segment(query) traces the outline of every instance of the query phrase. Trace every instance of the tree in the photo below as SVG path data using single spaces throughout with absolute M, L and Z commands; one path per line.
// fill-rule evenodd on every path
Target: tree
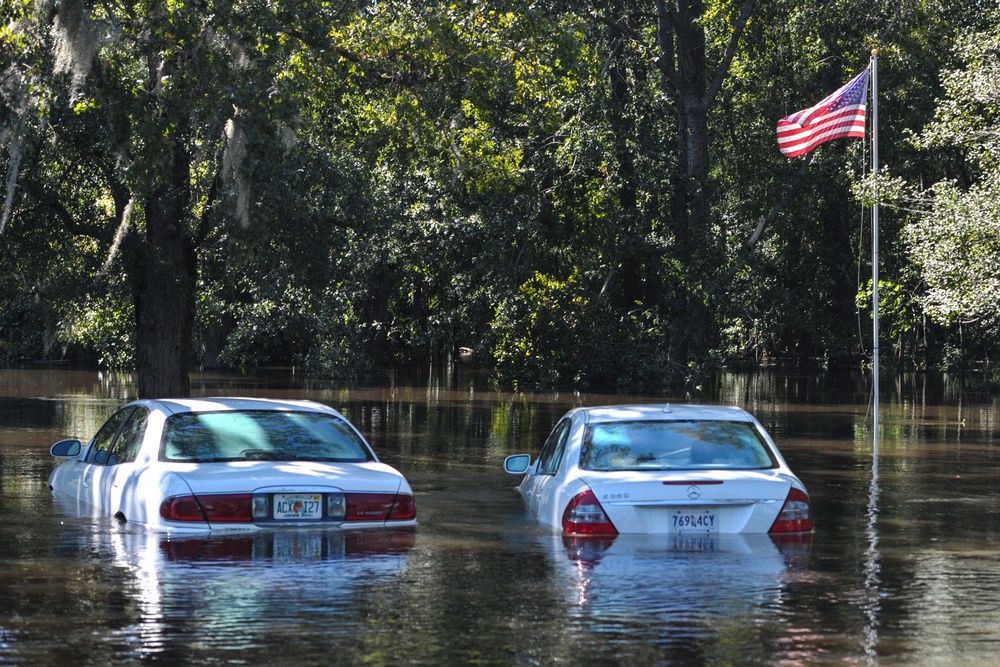
M 380 359 L 400 361 L 452 353 L 459 345 L 473 345 L 488 359 L 495 340 L 495 312 L 541 267 L 550 272 L 571 272 L 586 255 L 590 222 L 584 203 L 602 195 L 584 190 L 602 181 L 591 172 L 590 156 L 601 157 L 578 92 L 593 90 L 588 77 L 600 67 L 585 39 L 586 20 L 538 3 L 435 3 L 383 2 L 331 35 L 331 48 L 341 55 L 340 63 L 327 62 L 322 76 L 315 77 L 308 117 L 327 147 L 344 146 L 370 173 L 366 202 L 372 209 L 366 226 L 350 225 L 341 278 L 359 328 L 381 334 Z M 577 157 L 582 149 L 593 152 L 580 168 Z
M 958 4 L 789 0 L 652 0 L 434 3 L 415 0 L 336 4 L 306 0 L 287 10 L 272 2 L 212 0 L 184 3 L 7 0 L 12 19 L 0 27 L 0 146 L 5 166 L 0 272 L 22 289 L 3 298 L 1 353 L 12 359 L 47 349 L 60 331 L 108 363 L 137 362 L 142 395 L 184 393 L 195 342 L 203 344 L 203 362 L 236 365 L 293 364 L 335 375 L 387 363 L 439 358 L 466 344 L 521 381 L 609 388 L 689 379 L 692 371 L 728 355 L 821 357 L 853 364 L 863 351 L 855 299 L 866 262 L 860 204 L 848 195 L 865 159 L 862 141 L 825 145 L 805 164 L 786 161 L 775 149 L 774 122 L 833 90 L 864 65 L 871 46 L 882 46 L 882 160 L 910 182 L 955 181 L 935 188 L 942 226 L 983 209 L 994 189 L 988 171 L 965 160 L 966 147 L 942 141 L 922 154 L 903 140 L 908 128 L 921 128 L 933 109 L 937 71 L 954 56 L 945 48 L 963 28 L 989 32 L 996 22 Z M 901 244 L 902 214 L 882 217 L 882 275 L 891 280 L 899 332 L 916 331 L 911 296 L 923 287 Z M 954 196 L 983 192 L 960 207 Z M 40 331 L 20 338 L 6 327 Z
M 967 36 L 959 41 L 956 52 L 964 65 L 944 73 L 945 98 L 939 102 L 935 120 L 927 126 L 918 139 L 918 145 L 930 149 L 956 149 L 966 156 L 974 169 L 966 186 L 954 179 L 941 180 L 923 193 L 930 206 L 926 214 L 915 216 L 906 229 L 907 248 L 927 288 L 921 299 L 926 313 L 942 324 L 975 323 L 982 329 L 994 329 L 1000 325 L 1000 276 L 995 268 L 1000 264 L 1000 92 L 1000 38 L 993 30 Z
M 135 328 L 135 356 L 140 396 L 187 395 L 199 267 L 198 250 L 224 215 L 250 223 L 250 147 L 275 141 L 281 130 L 292 131 L 293 99 L 282 76 L 286 63 L 312 33 L 324 31 L 337 17 L 327 2 L 298 3 L 293 11 L 274 4 L 223 0 L 200 2 L 85 3 L 81 0 L 36 3 L 16 2 L 15 15 L 3 34 L 8 49 L 19 54 L 21 76 L 32 75 L 35 86 L 20 86 L 37 98 L 33 104 L 21 104 L 7 128 L 25 127 L 25 116 L 41 111 L 48 121 L 43 126 L 56 151 L 44 156 L 48 166 L 24 172 L 23 196 L 31 198 L 47 192 L 66 233 L 85 235 L 99 243 L 106 254 L 105 267 L 121 266 L 129 287 Z M 11 185 L 18 167 L 12 158 Z

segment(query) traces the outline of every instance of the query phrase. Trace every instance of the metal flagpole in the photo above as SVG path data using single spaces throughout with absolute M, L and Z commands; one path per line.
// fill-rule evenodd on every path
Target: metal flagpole
M 872 100 L 872 163 L 875 188 L 872 210 L 872 235 L 873 255 L 872 264 L 873 298 L 873 451 L 866 533 L 870 541 L 866 553 L 864 571 L 865 575 L 864 588 L 867 594 L 864 606 L 866 620 L 864 648 L 870 666 L 878 663 L 877 649 L 879 638 L 878 634 L 881 594 L 880 587 L 880 554 L 878 548 L 878 503 L 880 494 L 879 479 L 879 335 L 878 312 L 878 174 L 878 122 L 877 103 L 878 97 L 877 74 L 877 49 L 873 49 L 871 60 Z
M 872 102 L 872 157 L 873 183 L 876 183 L 872 211 L 872 274 L 873 296 L 873 429 L 873 453 L 877 462 L 879 447 L 879 333 L 878 306 L 879 301 L 878 290 L 879 277 L 878 270 L 878 216 L 879 212 L 877 183 L 879 170 L 878 153 L 878 95 L 877 60 L 878 50 L 873 48 L 871 60 Z

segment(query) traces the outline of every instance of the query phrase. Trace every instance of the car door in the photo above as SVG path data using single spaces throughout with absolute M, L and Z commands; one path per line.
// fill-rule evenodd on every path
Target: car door
M 128 406 L 113 414 L 104 424 L 94 437 L 86 454 L 82 467 L 80 496 L 83 501 L 106 512 L 111 508 L 110 491 L 111 478 L 116 468 L 112 452 L 112 448 L 123 425 L 135 410 L 135 406 Z
M 149 413 L 144 407 L 136 407 L 128 417 L 119 430 L 109 449 L 109 454 L 101 478 L 101 496 L 109 501 L 106 510 L 113 515 L 122 512 L 125 517 L 132 514 L 124 508 L 130 505 L 131 499 L 122 497 L 126 489 L 134 489 L 134 485 L 127 482 L 137 474 L 135 460 L 144 437 Z
M 558 472 L 571 428 L 572 419 L 564 418 L 556 425 L 544 444 L 533 471 L 524 482 L 524 495 L 530 510 L 537 516 L 541 518 L 551 513 L 546 510 L 555 500 L 556 473 Z

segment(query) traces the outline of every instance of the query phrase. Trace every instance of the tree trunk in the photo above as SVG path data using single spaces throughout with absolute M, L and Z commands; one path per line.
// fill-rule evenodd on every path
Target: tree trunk
M 664 89 L 673 98 L 676 121 L 679 165 L 675 175 L 672 229 L 676 239 L 676 258 L 685 271 L 684 293 L 673 299 L 672 310 L 669 358 L 677 367 L 687 368 L 688 362 L 701 360 L 711 347 L 712 314 L 705 290 L 705 280 L 719 260 L 712 257 L 709 239 L 711 208 L 708 114 L 727 73 L 741 35 L 750 14 L 753 0 L 744 0 L 740 14 L 736 17 L 726 50 L 711 82 L 708 71 L 703 0 L 656 0 L 657 16 L 657 49 L 659 53 L 655 63 L 662 73 Z
M 137 328 L 136 357 L 138 380 L 139 398 L 186 397 L 190 395 L 189 368 L 195 309 L 195 291 L 197 275 L 197 262 L 194 242 L 185 223 L 190 197 L 188 182 L 189 160 L 182 138 L 175 136 L 164 185 L 154 187 L 145 204 L 145 237 L 135 248 L 131 270 L 134 307 Z
M 621 231 L 618 236 L 617 265 L 621 272 L 622 292 L 622 302 L 626 308 L 632 308 L 634 303 L 644 300 L 646 295 L 642 291 L 646 262 L 641 249 L 641 244 L 633 241 L 630 237 L 643 238 L 647 231 L 638 219 L 638 190 L 634 157 L 629 144 L 633 142 L 634 120 L 629 118 L 627 110 L 632 92 L 630 88 L 625 53 L 626 33 L 616 21 L 620 17 L 625 20 L 624 12 L 617 2 L 609 6 L 608 36 L 609 52 L 608 70 L 612 105 L 609 110 L 609 120 L 614 133 L 614 151 L 617 164 L 618 198 L 620 217 L 616 224 Z
M 709 198 L 707 66 L 705 55 L 705 33 L 700 21 L 704 12 L 703 4 L 698 0 L 679 0 L 671 6 L 659 1 L 658 41 L 662 57 L 669 58 L 670 65 L 665 72 L 665 84 L 674 97 L 679 165 L 675 175 L 673 229 L 677 240 L 676 257 L 685 269 L 685 292 L 673 301 L 668 359 L 677 367 L 686 368 L 689 361 L 702 358 L 710 345 L 707 326 L 711 318 L 700 292 L 706 264 L 705 250 L 709 223 Z

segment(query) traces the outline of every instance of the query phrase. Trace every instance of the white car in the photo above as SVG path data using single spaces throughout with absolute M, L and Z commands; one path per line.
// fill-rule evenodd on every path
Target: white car
M 80 440 L 63 440 L 53 445 L 50 454 L 62 460 L 52 471 L 47 482 L 58 499 L 77 503 L 78 509 L 95 508 L 97 512 L 163 532 L 249 531 L 278 526 L 365 528 L 416 525 L 416 507 L 411 487 L 398 471 L 380 461 L 360 433 L 336 409 L 314 402 L 232 398 L 137 400 L 116 411 L 85 446 Z
M 534 463 L 528 453 L 509 456 L 505 461 L 505 472 L 525 475 L 518 488 L 527 505 L 541 523 L 566 534 L 585 535 L 647 534 L 702 535 L 733 533 L 806 533 L 813 529 L 810 500 L 803 484 L 791 471 L 762 425 L 746 411 L 737 407 L 686 405 L 622 405 L 572 409 L 557 423 Z

